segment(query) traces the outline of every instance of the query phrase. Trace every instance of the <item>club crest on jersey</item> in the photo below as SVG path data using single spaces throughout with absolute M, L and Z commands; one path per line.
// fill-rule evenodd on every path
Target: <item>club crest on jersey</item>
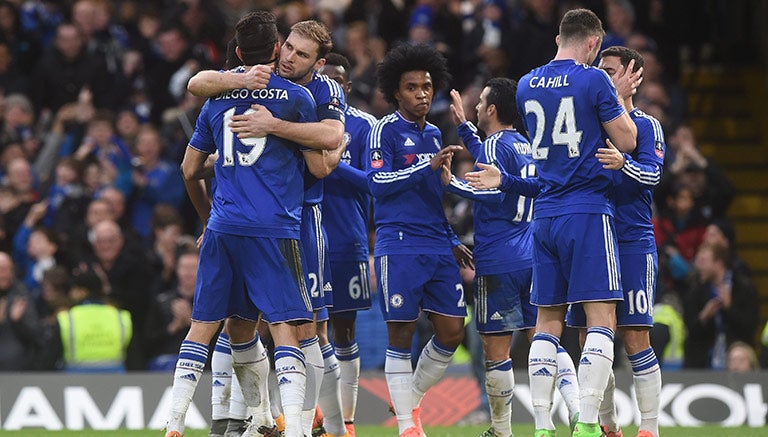
M 383 165 L 383 159 L 382 152 L 379 150 L 373 150 L 370 152 L 371 166 L 373 168 L 381 168 Z
M 655 144 L 655 153 L 658 158 L 663 159 L 664 157 L 664 150 L 663 143 L 660 141 L 656 141 Z
M 345 132 L 343 136 L 343 141 L 346 147 L 347 146 L 351 143 L 351 134 L 347 132 Z
M 408 147 L 413 146 L 415 146 L 415 143 L 410 139 L 412 138 L 407 137 L 404 143 L 404 146 Z
M 441 149 L 441 145 L 437 137 L 433 137 L 433 140 L 434 144 L 439 151 Z
M 403 305 L 404 301 L 403 297 L 399 294 L 395 294 L 390 297 L 390 305 L 394 308 L 399 308 Z

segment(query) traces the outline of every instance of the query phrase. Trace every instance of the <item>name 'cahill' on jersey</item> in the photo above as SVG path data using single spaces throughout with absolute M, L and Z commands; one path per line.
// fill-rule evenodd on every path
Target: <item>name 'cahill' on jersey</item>
M 532 153 L 540 180 L 544 183 L 544 189 L 536 201 L 535 217 L 547 217 L 578 213 L 596 213 L 613 214 L 613 208 L 610 200 L 612 188 L 612 176 L 609 171 L 604 169 L 594 155 L 604 143 L 602 124 L 614 120 L 625 112 L 619 101 L 615 88 L 605 72 L 596 68 L 570 60 L 556 60 L 533 70 L 521 78 L 518 85 L 516 98 L 518 109 L 531 139 Z
M 214 167 L 216 185 L 208 227 L 216 231 L 235 235 L 298 239 L 301 217 L 301 208 L 303 197 L 303 181 L 304 163 L 298 144 L 273 136 L 240 140 L 229 128 L 231 117 L 252 111 L 251 104 L 264 105 L 276 117 L 284 120 L 300 122 L 316 122 L 316 110 L 314 100 L 307 89 L 272 74 L 266 89 L 257 90 L 237 89 L 227 91 L 209 99 L 204 105 L 198 118 L 195 131 L 188 145 L 204 153 L 212 154 L 218 151 L 219 155 Z

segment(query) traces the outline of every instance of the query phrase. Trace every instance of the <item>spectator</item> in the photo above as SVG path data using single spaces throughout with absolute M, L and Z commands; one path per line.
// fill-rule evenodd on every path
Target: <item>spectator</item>
M 130 312 L 132 321 L 137 330 L 133 337 L 128 353 L 127 364 L 129 370 L 141 370 L 145 367 L 143 352 L 143 337 L 138 327 L 144 326 L 146 313 L 151 296 L 149 289 L 151 278 L 145 257 L 138 251 L 128 250 L 123 234 L 118 225 L 112 221 L 102 221 L 94 226 L 93 233 L 93 246 L 94 258 L 91 264 L 92 269 L 105 278 L 108 298 L 115 302 L 117 306 Z
M 63 23 L 58 26 L 53 46 L 45 52 L 33 74 L 33 100 L 38 110 L 47 109 L 55 113 L 62 106 L 67 103 L 77 101 L 78 95 L 83 88 L 88 88 L 93 93 L 95 106 L 99 108 L 107 107 L 105 104 L 110 95 L 109 88 L 110 84 L 105 66 L 96 58 L 88 54 L 85 50 L 83 38 L 77 27 L 70 23 Z
M 34 128 L 35 115 L 33 107 L 29 99 L 24 94 L 11 94 L 4 98 L 4 109 L 2 115 L 3 120 L 2 129 L 0 133 L 0 146 L 5 146 L 14 143 L 21 145 L 25 155 L 32 158 L 37 151 L 39 144 L 35 137 Z
M 43 272 L 41 284 L 42 294 L 41 292 L 42 302 L 40 313 L 41 317 L 47 325 L 54 324 L 58 313 L 71 307 L 71 302 L 69 298 L 69 292 L 71 284 L 71 279 L 67 269 L 62 266 L 56 266 Z
M 175 208 L 166 204 L 159 204 L 153 209 L 151 221 L 151 249 L 148 257 L 148 261 L 152 268 L 155 281 L 151 288 L 155 292 L 161 292 L 172 288 L 174 284 L 177 258 L 179 249 L 185 245 L 194 248 L 196 243 L 194 237 L 188 236 L 182 237 L 183 221 Z
M 30 74 L 36 63 L 41 46 L 41 42 L 37 35 L 32 34 L 23 28 L 20 15 L 17 7 L 13 2 L 4 0 L 0 2 L 0 37 L 10 50 L 10 56 L 14 59 L 16 68 L 23 74 Z
M 126 145 L 115 136 L 114 117 L 110 111 L 104 110 L 98 110 L 88 124 L 86 136 L 74 154 L 75 159 L 82 162 L 97 162 L 100 166 L 104 176 L 108 178 L 110 185 L 114 185 L 126 196 L 131 194 L 133 187 L 131 168 L 131 154 Z
M 35 366 L 35 357 L 44 344 L 43 326 L 36 309 L 32 297 L 26 287 L 15 278 L 15 271 L 13 261 L 7 253 L 0 252 L 0 371 L 14 371 L 33 370 Z
M 0 39 L 0 90 L 2 90 L 2 94 L 28 93 L 28 79 L 20 69 L 17 61 L 8 42 Z
M 685 323 L 682 316 L 683 312 L 679 296 L 672 291 L 664 294 L 654 306 L 653 323 L 653 328 L 650 332 L 650 341 L 663 371 L 674 370 L 679 370 L 683 367 L 686 333 Z
M 199 256 L 197 252 L 189 250 L 179 255 L 175 269 L 176 285 L 154 298 L 149 308 L 145 333 L 149 360 L 147 369 L 169 371 L 174 370 L 180 346 L 186 335 L 190 325 L 192 307 Z
M 178 165 L 162 159 L 161 154 L 163 147 L 159 133 L 152 126 L 146 126 L 141 128 L 137 137 L 136 156 L 132 161 L 132 173 L 135 190 L 131 205 L 131 223 L 133 228 L 145 241 L 149 239 L 151 233 L 150 222 L 153 209 L 156 205 L 164 204 L 178 208 L 185 195 L 185 190 Z
M 8 189 L 9 201 L 5 208 L 0 207 L 5 219 L 6 230 L 9 235 L 15 235 L 19 227 L 22 223 L 33 204 L 38 200 L 39 196 L 33 185 L 33 178 L 29 162 L 24 158 L 19 157 L 10 161 L 6 169 L 6 181 L 5 185 Z
M 757 355 L 754 348 L 745 342 L 740 341 L 736 341 L 729 346 L 727 356 L 727 367 L 728 371 L 736 373 L 742 373 L 755 371 L 759 369 Z
M 40 285 L 43 273 L 58 264 L 57 255 L 59 248 L 58 240 L 55 234 L 50 228 L 38 227 L 38 223 L 45 214 L 48 206 L 47 202 L 43 201 L 33 205 L 14 237 L 14 248 L 13 257 L 18 270 L 17 276 L 21 278 L 36 300 L 40 297 Z
M 115 218 L 111 204 L 105 200 L 101 199 L 94 199 L 88 204 L 83 222 L 77 224 L 66 234 L 64 234 L 63 245 L 71 255 L 73 260 L 79 261 L 92 258 L 93 254 L 91 243 L 94 239 L 93 229 L 95 225 L 103 221 L 114 221 Z
M 41 222 L 44 226 L 54 229 L 59 233 L 66 234 L 78 224 L 82 223 L 89 198 L 81 182 L 80 169 L 80 162 L 70 157 L 65 157 L 56 164 L 54 184 L 49 188 L 47 198 L 47 211 Z
M 81 270 L 73 275 L 69 297 L 74 306 L 68 310 L 59 312 L 57 316 L 57 328 L 62 360 L 62 366 L 65 371 L 79 373 L 107 373 L 122 372 L 126 370 L 127 349 L 132 336 L 132 324 L 130 314 L 107 303 L 104 292 L 105 287 L 99 275 L 89 270 Z
M 112 6 L 108 0 L 77 0 L 72 7 L 72 23 L 77 26 L 83 36 L 87 52 L 95 56 L 106 67 L 111 83 L 114 83 L 121 65 L 121 61 L 128 46 L 128 36 L 126 30 L 112 21 Z M 114 104 L 107 107 L 114 108 Z
M 680 125 L 668 141 L 670 152 L 667 156 L 669 173 L 664 173 L 666 177 L 657 191 L 657 199 L 665 196 L 669 187 L 679 181 L 689 187 L 694 197 L 695 207 L 705 219 L 710 220 L 724 217 L 733 198 L 733 187 L 718 166 L 703 156 L 696 143 L 692 128 L 687 125 Z
M 723 246 L 703 245 L 697 252 L 695 262 L 695 272 L 692 283 L 682 296 L 685 322 L 688 333 L 685 348 L 685 368 L 705 368 L 724 369 L 726 365 L 726 350 L 728 345 L 736 341 L 752 342 L 757 329 L 758 319 L 758 304 L 756 292 L 750 278 L 734 275 L 729 262 L 727 249 Z
M 635 10 L 632 4 L 627 0 L 606 0 L 607 8 L 606 24 L 607 28 L 606 33 L 601 46 L 601 50 L 612 46 L 626 46 L 626 42 L 634 30 Z
M 165 110 L 174 106 L 178 103 L 186 90 L 186 84 L 188 80 L 200 67 L 198 63 L 192 60 L 191 44 L 187 32 L 179 25 L 162 28 L 155 38 L 159 51 L 155 59 L 144 59 L 147 63 L 147 91 L 151 99 L 151 121 L 158 124 L 162 119 L 162 115 Z

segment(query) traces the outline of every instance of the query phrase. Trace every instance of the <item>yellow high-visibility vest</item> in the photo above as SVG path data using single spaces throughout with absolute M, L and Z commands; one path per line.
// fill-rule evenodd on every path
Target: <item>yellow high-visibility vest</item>
M 653 312 L 653 319 L 654 323 L 664 324 L 668 327 L 670 336 L 669 342 L 663 352 L 663 362 L 665 368 L 681 368 L 683 363 L 684 353 L 684 345 L 686 334 L 686 330 L 684 322 L 680 314 L 670 305 L 661 303 L 654 305 Z
M 125 310 L 120 310 L 110 305 L 97 303 L 77 305 L 68 311 L 61 311 L 57 316 L 62 344 L 65 364 L 67 369 L 75 370 L 79 369 L 108 370 L 118 371 L 124 369 L 127 348 L 132 336 L 132 325 L 130 313 Z

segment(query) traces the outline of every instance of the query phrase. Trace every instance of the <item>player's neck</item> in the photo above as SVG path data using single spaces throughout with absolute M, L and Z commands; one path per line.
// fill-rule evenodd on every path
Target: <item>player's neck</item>
M 398 113 L 399 113 L 401 117 L 407 121 L 415 123 L 423 130 L 426 123 L 426 116 L 421 117 L 415 116 L 415 115 L 401 109 L 398 109 Z
M 577 46 L 560 46 L 553 60 L 573 60 L 578 63 L 584 64 L 588 63 L 589 51 L 581 48 Z
M 308 84 L 313 78 L 315 73 L 314 70 L 303 77 L 293 82 L 295 83 L 303 86 Z
M 488 121 L 488 123 L 484 130 L 486 134 L 486 136 L 490 136 L 499 132 L 503 130 L 514 130 L 514 126 L 500 123 L 497 121 Z

